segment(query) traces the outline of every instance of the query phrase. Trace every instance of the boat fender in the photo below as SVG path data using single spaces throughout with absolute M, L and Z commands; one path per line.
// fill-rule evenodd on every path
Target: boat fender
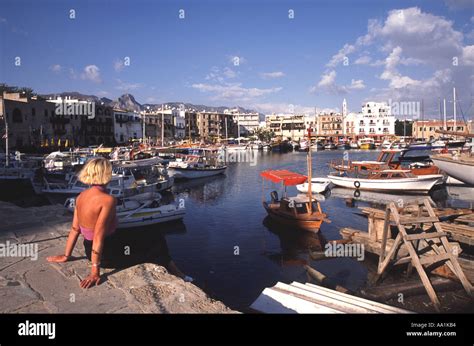
M 360 188 L 360 182 L 359 181 L 355 181 L 354 184 L 354 185 L 357 189 Z
M 361 193 L 360 194 L 360 190 L 355 190 L 353 195 L 354 195 L 355 198 L 359 198 Z

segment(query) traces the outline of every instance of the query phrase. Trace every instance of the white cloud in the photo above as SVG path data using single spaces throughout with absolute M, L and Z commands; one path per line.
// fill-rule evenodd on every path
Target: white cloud
M 280 71 L 276 71 L 274 72 L 268 72 L 262 73 L 260 74 L 261 78 L 266 79 L 273 79 L 280 78 L 285 76 L 285 73 Z
M 114 88 L 121 91 L 130 91 L 135 90 L 144 86 L 143 85 L 142 83 L 128 83 L 123 81 L 119 79 L 116 80 L 116 81 L 118 85 Z
M 370 63 L 371 61 L 371 57 L 366 55 L 362 56 L 361 56 L 353 62 L 355 63 L 353 64 L 360 65 L 366 65 Z
M 336 67 L 339 63 L 343 62 L 346 57 L 350 54 L 355 51 L 355 45 L 345 44 L 339 51 L 339 52 L 335 54 L 327 64 L 326 66 L 329 67 Z
M 237 72 L 227 67 L 226 66 L 223 70 L 216 66 L 213 66 L 210 72 L 206 75 L 205 80 L 215 81 L 220 83 L 224 83 L 226 79 L 232 79 L 237 77 Z
M 50 70 L 56 73 L 58 73 L 62 71 L 62 66 L 58 64 L 53 64 L 55 65 L 50 66 Z
M 247 88 L 243 87 L 241 83 L 215 84 L 198 83 L 196 84 L 192 84 L 191 87 L 200 91 L 213 94 L 210 99 L 216 100 L 220 100 L 249 101 L 253 99 L 280 91 L 282 88 L 280 87 L 264 89 L 256 88 Z
M 123 61 L 118 59 L 116 61 L 115 59 L 113 66 L 115 71 L 117 72 L 121 72 L 124 68 L 125 66 Z
M 95 83 L 101 83 L 100 70 L 96 65 L 89 65 L 84 68 L 82 75 L 81 73 L 81 79 L 88 80 L 89 80 Z
M 352 79 L 351 84 L 347 85 L 338 85 L 336 82 L 336 78 L 337 74 L 335 70 L 331 70 L 323 75 L 317 85 L 310 88 L 310 92 L 314 93 L 320 91 L 325 91 L 334 94 L 346 94 L 353 90 L 360 90 L 365 88 L 364 80 L 358 79 L 359 80 Z
M 337 112 L 339 109 L 329 108 L 323 108 L 287 103 L 255 103 L 250 105 L 250 107 L 262 113 L 267 114 L 275 113 L 276 114 L 288 114 L 292 112 L 295 114 L 302 114 L 313 115 L 315 114 Z
M 367 33 L 357 38 L 354 43 L 347 43 L 328 61 L 328 67 L 337 66 L 341 61 L 342 56 L 359 53 L 359 58 L 355 60 L 354 64 L 378 68 L 383 67 L 383 71 L 377 72 L 377 76 L 388 84 L 384 87 L 371 88 L 373 97 L 382 96 L 394 99 L 398 96 L 405 99 L 425 99 L 425 104 L 436 105 L 438 97 L 443 97 L 450 94 L 450 89 L 455 85 L 460 93 L 465 92 L 458 98 L 466 100 L 470 99 L 469 93 L 472 88 L 472 81 L 474 61 L 474 51 L 473 46 L 468 45 L 463 41 L 471 35 L 455 29 L 453 22 L 447 18 L 426 12 L 417 7 L 401 9 L 395 9 L 388 12 L 386 18 L 379 20 L 368 20 Z M 343 92 L 348 89 L 336 85 L 334 76 L 334 83 L 330 83 L 330 72 L 326 71 L 322 74 L 320 83 L 327 84 L 326 89 L 333 92 Z M 468 1 L 446 1 L 452 6 L 461 7 L 467 5 Z M 373 63 L 366 58 L 369 48 Z M 357 80 L 350 85 L 357 88 L 359 84 Z

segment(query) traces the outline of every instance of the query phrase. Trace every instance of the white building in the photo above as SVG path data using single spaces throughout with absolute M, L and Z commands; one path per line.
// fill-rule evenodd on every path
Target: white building
M 139 139 L 143 137 L 141 115 L 136 113 L 135 113 L 117 109 L 114 109 L 114 115 L 113 119 L 114 123 L 114 134 L 115 142 L 119 144 L 124 144 L 128 143 L 132 139 Z
M 255 131 L 260 125 L 260 120 L 259 113 L 256 112 L 252 113 L 240 113 L 238 109 L 229 109 L 231 110 L 226 109 L 223 114 L 232 114 L 234 122 L 239 124 L 240 130 L 241 135 L 249 134 Z
M 391 113 L 390 107 L 386 103 L 368 102 L 362 106 L 362 112 L 357 114 L 355 118 L 355 135 L 360 138 L 365 136 L 374 137 L 380 139 L 385 136 L 390 136 L 395 134 L 395 117 Z

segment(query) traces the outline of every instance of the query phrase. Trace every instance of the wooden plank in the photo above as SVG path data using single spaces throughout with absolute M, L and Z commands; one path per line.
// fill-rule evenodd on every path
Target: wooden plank
M 404 216 L 400 217 L 400 223 L 404 225 L 410 224 L 414 224 L 429 223 L 439 222 L 439 219 L 436 217 L 402 217 Z
M 399 294 L 403 294 L 406 297 L 425 293 L 425 288 L 421 281 L 417 280 L 416 281 L 402 282 L 400 283 L 381 285 L 366 288 L 361 290 L 362 295 L 371 299 L 383 300 L 384 301 L 393 298 L 397 298 Z M 438 291 L 445 291 L 461 287 L 459 283 L 449 279 L 437 277 L 431 280 L 433 287 Z
M 258 298 L 254 301 L 250 307 L 251 308 L 257 311 L 265 313 L 325 313 L 338 314 L 345 312 L 338 310 L 319 304 L 310 302 L 300 297 L 289 294 L 273 288 L 265 288 Z
M 370 300 L 343 293 L 327 289 L 322 290 L 320 286 L 312 285 L 311 286 L 296 282 L 294 282 L 290 285 L 308 291 L 311 295 L 315 295 L 318 297 L 323 296 L 329 300 L 334 299 L 342 303 L 346 304 L 346 303 L 373 313 L 407 313 L 407 310 L 400 309 L 383 304 L 370 301 Z
M 419 258 L 422 265 L 426 265 L 429 264 L 429 265 L 443 261 L 449 260 L 451 255 L 446 253 L 444 254 L 430 255 L 422 257 Z
M 340 300 L 344 300 L 346 299 L 354 304 L 369 304 L 371 307 L 371 309 L 382 311 L 388 311 L 382 313 L 413 313 L 410 311 L 378 302 L 370 300 L 360 297 L 339 292 L 320 286 L 309 283 L 303 284 L 294 282 L 290 285 L 295 285 L 299 287 L 306 286 L 304 287 L 312 292 L 324 295 L 329 297 L 333 297 Z
M 294 283 L 290 285 L 279 282 L 272 288 L 278 290 L 282 290 L 293 296 L 297 296 L 298 297 L 314 304 L 318 304 L 336 310 L 346 313 L 381 313 L 377 311 L 370 307 L 364 307 L 353 304 L 351 301 L 346 301 L 337 296 L 333 296 L 326 294 L 318 292 L 311 291 L 308 289 L 304 289 L 293 285 Z
M 431 232 L 433 233 L 429 233 L 411 234 L 406 236 L 405 239 L 409 241 L 424 239 L 438 238 L 442 236 L 447 236 L 447 234 L 443 232 Z

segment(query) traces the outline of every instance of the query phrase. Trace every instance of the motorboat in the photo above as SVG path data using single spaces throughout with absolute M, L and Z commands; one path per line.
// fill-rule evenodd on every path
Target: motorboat
M 312 196 L 312 184 L 309 184 L 307 193 L 289 197 L 287 194 L 287 187 L 303 184 L 307 181 L 312 181 L 311 151 L 307 152 L 307 166 L 308 176 L 286 170 L 267 170 L 260 173 L 263 180 L 263 190 L 265 190 L 265 180 L 284 185 L 284 193 L 280 199 L 276 190 L 270 193 L 271 198 L 269 202 L 262 196 L 264 209 L 267 211 L 269 217 L 280 224 L 294 228 L 312 232 L 318 232 L 323 222 L 329 222 L 326 215 L 322 210 L 319 202 Z M 311 138 L 311 131 L 308 129 L 308 138 Z
M 317 178 L 312 178 L 311 183 L 311 189 L 312 193 L 316 193 L 319 194 L 323 193 L 328 189 L 331 184 L 330 180 L 326 178 L 319 178 L 315 177 Z M 297 185 L 296 186 L 296 187 L 299 192 L 306 193 L 308 192 L 309 185 L 306 181 L 305 183 Z
M 155 192 L 151 194 L 149 193 L 140 194 L 127 198 L 119 198 L 117 201 L 116 213 L 118 221 L 117 229 L 142 227 L 165 222 L 180 220 L 185 216 L 185 207 L 182 200 L 173 203 L 165 204 L 162 202 L 162 198 L 160 194 Z M 75 196 L 66 200 L 65 207 L 70 211 L 74 211 L 76 200 Z
M 325 150 L 333 150 L 337 149 L 337 147 L 334 143 L 330 142 L 324 145 L 324 147 Z
M 177 179 L 191 179 L 202 178 L 216 175 L 223 174 L 227 168 L 227 166 L 223 164 L 219 158 L 219 155 L 217 151 L 209 149 L 201 149 L 201 154 L 195 155 L 197 154 L 186 155 L 183 160 L 170 162 L 168 166 L 168 171 L 170 175 Z
M 375 142 L 373 138 L 366 137 L 366 138 L 359 139 L 357 144 L 359 148 L 364 150 L 375 149 Z
M 345 171 L 343 174 L 337 173 L 331 173 L 328 177 L 334 185 L 347 188 L 363 190 L 394 192 L 403 192 L 408 194 L 415 193 L 428 193 L 439 181 L 444 179 L 443 174 L 423 175 L 417 176 L 413 174 L 408 170 L 380 170 L 382 171 L 367 172 L 367 174 L 349 174 Z

